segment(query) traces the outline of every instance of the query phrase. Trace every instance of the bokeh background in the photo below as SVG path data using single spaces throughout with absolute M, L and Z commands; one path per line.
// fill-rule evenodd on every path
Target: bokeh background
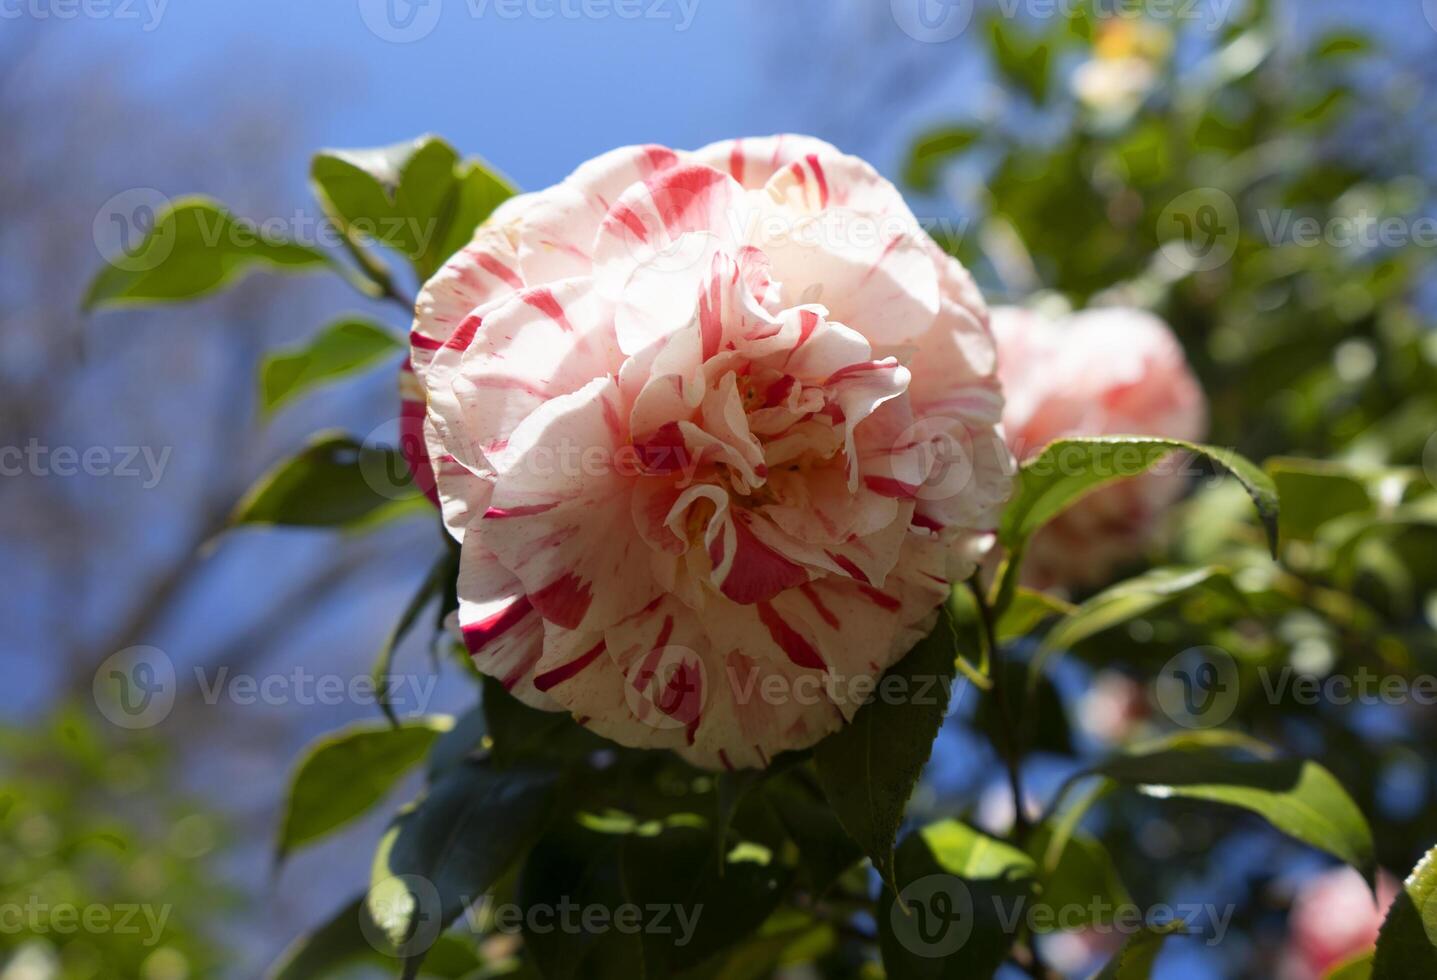
M 392 373 L 383 370 L 260 418 L 255 375 L 263 351 L 299 340 L 344 310 L 404 328 L 401 316 L 331 280 L 255 276 L 219 297 L 181 308 L 82 316 L 79 301 L 137 202 L 204 193 L 302 238 L 320 217 L 305 182 L 313 149 L 380 145 L 434 131 L 531 189 L 553 183 L 586 158 L 631 141 L 691 147 L 736 134 L 812 133 L 866 158 L 903 187 L 930 231 L 974 269 L 991 300 L 1081 304 L 1122 300 L 1160 311 L 1181 335 L 1213 401 L 1213 440 L 1260 458 L 1275 452 L 1437 468 L 1437 339 L 1432 332 L 1432 187 L 1437 79 L 1437 3 L 1418 0 L 1175 0 L 1169 3 L 926 0 L 415 1 L 6 0 L 0 13 L 0 446 L 16 448 L 0 481 L 0 633 L 6 682 L 0 705 L 0 901 L 149 902 L 172 910 L 154 942 L 117 931 L 0 928 L 0 977 L 256 977 L 290 939 L 362 888 L 377 817 L 274 868 L 273 828 L 291 760 L 317 734 L 378 711 L 362 697 L 319 697 L 315 678 L 360 678 L 434 556 L 433 521 L 405 520 L 359 536 L 225 528 L 242 491 L 317 428 L 339 428 L 383 441 L 397 413 Z M 1207 852 L 1211 826 L 1144 813 L 1129 867 L 1151 900 L 1233 903 L 1239 919 L 1224 943 L 1170 942 L 1159 977 L 1315 977 L 1288 912 L 1327 867 L 1307 852 L 1256 831 Z M 1437 836 L 1430 722 L 1378 711 L 1362 718 L 1275 720 L 1286 743 L 1319 751 L 1374 817 L 1382 859 L 1398 871 Z M 1042 799 L 1085 753 L 1129 736 L 1150 712 L 1148 692 L 1126 673 L 1076 665 L 1059 676 L 1058 694 L 1080 737 L 1035 762 L 1030 785 Z M 990 750 L 962 710 L 941 737 L 921 811 L 966 814 L 994 829 L 1009 821 Z M 143 730 L 113 725 L 92 695 L 96 671 L 112 654 L 138 645 L 157 648 L 174 667 L 173 704 Z M 400 648 L 407 711 L 455 711 L 473 689 L 450 663 L 432 664 L 420 636 Z M 1405 632 L 1430 632 L 1437 607 L 1420 562 L 1400 554 L 1379 606 Z M 1337 658 L 1348 640 L 1319 623 L 1291 622 L 1271 642 L 1309 666 Z M 1201 494 L 1187 554 L 1216 549 L 1226 496 Z M 1079 974 L 1102 940 L 1056 943 L 1050 960 Z M 66 475 L 62 448 L 97 452 L 91 474 Z M 1391 236 L 1364 237 L 1368 216 L 1398 219 Z M 272 681 L 252 698 L 235 695 L 239 676 Z M 1322 230 L 1310 241 L 1291 222 L 1307 216 Z M 1411 657 L 1431 657 L 1431 637 L 1410 641 Z

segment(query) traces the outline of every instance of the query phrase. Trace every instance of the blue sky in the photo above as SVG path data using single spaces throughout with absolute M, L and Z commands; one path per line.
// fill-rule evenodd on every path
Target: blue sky
M 378 145 L 426 131 L 440 132 L 467 152 L 482 154 L 526 187 L 554 183 L 581 161 L 617 144 L 652 141 L 688 147 L 731 135 L 804 128 L 803 107 L 774 87 L 782 79 L 764 65 L 762 6 L 715 0 L 417 0 L 415 26 L 437 16 L 428 34 L 404 44 L 380 36 L 406 37 L 405 30 L 386 31 L 385 2 L 406 8 L 411 0 L 251 0 L 245 3 L 186 0 L 134 0 L 133 17 L 72 23 L 76 39 L 128 46 L 137 56 L 145 81 L 165 90 L 185 80 L 175 99 L 192 111 L 215 99 L 250 60 L 245 53 L 263 50 L 263 66 L 313 81 L 302 94 L 316 127 L 303 145 Z M 232 71 L 213 72 L 215 58 L 233 58 Z

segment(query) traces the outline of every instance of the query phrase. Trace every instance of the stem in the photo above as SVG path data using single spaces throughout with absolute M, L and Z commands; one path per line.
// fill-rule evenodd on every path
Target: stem
M 1008 684 L 992 610 L 977 579 L 972 577 L 966 583 L 977 604 L 986 648 L 990 652 L 992 667 L 990 679 L 1000 717 L 1003 743 L 1001 750 L 1004 758 L 1015 810 L 1013 836 L 1020 845 L 1025 842 L 1031 829 L 1025 810 L 1020 768 L 1021 752 L 1007 691 Z

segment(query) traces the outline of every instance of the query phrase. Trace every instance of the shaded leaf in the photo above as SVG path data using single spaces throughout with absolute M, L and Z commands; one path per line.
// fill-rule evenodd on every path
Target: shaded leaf
M 616 911 L 636 907 L 641 920 L 621 929 L 618 920 L 605 929 L 527 930 L 526 943 L 547 978 L 667 977 L 698 965 L 757 932 L 782 900 L 790 873 L 765 859 L 765 848 L 733 848 L 720 868 L 711 858 L 715 840 L 708 829 L 678 824 L 654 826 L 616 822 L 601 825 L 591 821 L 588 826 L 565 825 L 545 837 L 531 852 L 520 879 L 519 900 L 524 907 L 562 908 L 560 903 Z
M 367 902 L 369 912 L 384 935 L 398 948 L 412 969 L 448 925 L 469 905 L 483 897 L 509 866 L 518 861 L 544 830 L 556 798 L 553 776 L 514 770 L 501 772 L 479 764 L 466 764 L 444 773 L 420 802 L 399 816 L 384 837 L 375 856 Z
M 485 677 L 483 681 L 483 707 L 490 739 L 490 756 L 496 766 L 502 768 L 525 765 L 540 767 L 562 766 L 583 761 L 594 752 L 615 746 L 580 726 L 566 712 L 549 712 L 531 708 L 510 695 L 496 679 Z
M 458 554 L 452 549 L 446 548 L 444 555 L 437 561 L 418 590 L 411 598 L 395 626 L 387 635 L 370 674 L 375 684 L 381 709 L 392 723 L 398 723 L 391 700 L 390 682 L 394 656 L 397 646 L 412 628 L 425 608 L 437 598 L 442 602 L 446 592 L 458 578 Z
M 427 779 L 432 783 L 437 781 L 451 770 L 459 767 L 471 760 L 475 753 L 481 750 L 487 734 L 487 722 L 481 705 L 476 707 L 458 717 L 451 729 L 440 736 L 430 750 L 427 766 Z
M 800 872 L 811 894 L 821 896 L 827 893 L 844 873 L 863 858 L 865 852 L 849 835 L 824 798 L 797 779 L 775 779 L 762 786 L 762 795 L 777 817 L 785 832 L 797 847 Z
M 903 902 L 886 886 L 879 898 L 877 914 L 883 963 L 889 976 L 915 980 L 981 980 L 992 977 L 1007 957 L 1025 919 L 1024 913 L 1032 896 L 1035 868 L 1031 858 L 1015 847 L 985 835 L 964 824 L 949 820 L 927 826 L 905 838 L 896 853 L 896 873 Z
M 893 882 L 893 847 L 905 808 L 931 752 L 933 742 L 943 722 L 955 674 L 956 639 L 947 617 L 940 616 L 934 631 L 882 677 L 874 697 L 860 708 L 849 724 L 817 745 L 814 755 L 820 783 L 840 822 L 871 858 L 880 875 Z
M 1419 862 L 1405 881 L 1389 910 L 1379 935 L 1371 969 L 1372 980 L 1427 980 L 1437 974 L 1437 847 L 1433 847 Z
M 231 520 L 235 524 L 267 524 L 302 527 L 365 528 L 429 506 L 410 478 L 407 465 L 398 451 L 362 445 L 342 433 L 320 433 L 299 454 L 277 465 L 258 480 L 237 506 Z
M 265 974 L 267 980 L 316 980 L 323 977 L 346 975 L 349 968 L 362 964 L 369 964 L 392 972 L 397 965 L 396 954 L 384 940 L 383 934 L 370 916 L 363 895 L 346 905 L 329 920 L 294 941 Z M 471 946 L 454 937 L 441 937 L 429 953 L 421 976 L 458 979 L 468 976 L 484 964 Z

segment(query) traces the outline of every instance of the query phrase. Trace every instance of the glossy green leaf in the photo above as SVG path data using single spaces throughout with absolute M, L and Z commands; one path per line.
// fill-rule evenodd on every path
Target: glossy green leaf
M 490 216 L 498 206 L 518 192 L 508 180 L 481 161 L 472 160 L 459 166 L 455 191 L 449 203 L 449 215 L 444 226 L 443 233 L 436 241 L 430 262 L 436 267 L 470 242 L 477 227 Z
M 193 197 L 176 200 L 171 208 L 154 216 L 154 223 L 134 251 L 111 257 L 91 282 L 82 306 L 88 310 L 192 300 L 216 292 L 255 269 L 291 273 L 303 273 L 327 270 L 344 271 L 318 250 L 265 234 L 254 224 L 237 219 L 216 202 L 205 198 Z
M 1021 468 L 1015 493 L 1004 511 L 999 540 L 1009 549 L 1019 548 L 1034 532 L 1084 496 L 1112 482 L 1143 473 L 1176 451 L 1196 454 L 1225 469 L 1238 479 L 1254 502 L 1275 555 L 1277 544 L 1279 506 L 1277 491 L 1271 479 L 1254 464 L 1231 451 L 1177 440 L 1137 436 L 1111 436 L 1103 437 L 1062 439 L 1054 442 Z
M 446 926 L 455 920 L 466 906 L 478 901 L 543 832 L 555 803 L 555 783 L 551 775 L 514 770 L 500 772 L 473 762 L 447 771 L 417 804 L 400 815 L 382 839 L 374 860 L 366 906 L 375 922 L 413 968 Z
M 881 951 L 888 976 L 916 980 L 982 980 L 992 977 L 1007 957 L 1026 919 L 1033 893 L 1036 868 L 1030 857 L 1011 845 L 985 835 L 964 824 L 950 820 L 929 825 L 905 838 L 896 852 L 896 876 L 901 889 L 897 895 L 886 886 L 880 896 L 877 913 Z
M 397 451 L 361 445 L 346 435 L 321 432 L 301 453 L 282 462 L 262 476 L 239 503 L 230 521 L 234 524 L 265 524 L 300 527 L 365 528 L 404 514 L 425 510 L 429 505 L 410 478 L 407 464 Z
M 1258 814 L 1279 830 L 1297 840 L 1334 856 L 1370 875 L 1374 867 L 1373 839 L 1366 818 L 1344 788 L 1329 771 L 1311 760 L 1237 759 L 1224 749 L 1198 748 L 1191 750 L 1170 750 L 1114 758 L 1094 770 L 1135 789 L 1141 794 L 1158 799 L 1178 798 L 1207 801 L 1240 808 Z
M 330 324 L 304 345 L 268 355 L 260 368 L 260 409 L 265 414 L 270 414 L 289 401 L 327 383 L 337 381 L 383 361 L 403 346 L 389 331 L 371 321 L 357 318 L 346 318 Z
M 292 777 L 276 848 L 280 860 L 294 849 L 322 837 L 362 816 L 369 808 L 380 802 L 425 755 L 438 737 L 452 728 L 455 720 L 448 716 L 428 716 L 403 720 L 398 727 L 385 723 L 367 722 L 354 724 L 320 739 L 305 749 Z
M 1428 980 L 1437 974 L 1437 847 L 1433 847 L 1422 859 L 1403 883 L 1402 891 L 1396 896 L 1381 929 L 1372 963 L 1372 980 Z
M 956 639 L 947 617 L 940 617 L 935 630 L 883 676 L 874 697 L 861 707 L 847 726 L 818 744 L 814 754 L 819 780 L 840 822 L 871 858 L 878 872 L 891 883 L 893 879 L 893 847 L 906 804 L 912 794 L 944 718 L 956 670 L 954 663 Z
M 513 195 L 514 187 L 479 161 L 462 162 L 451 145 L 432 135 L 415 140 L 368 150 L 328 150 L 315 155 L 311 171 L 312 181 L 325 210 L 360 244 L 372 239 L 397 250 L 412 262 L 417 277 L 424 281 L 455 251 L 467 243 L 475 228 L 504 200 Z

